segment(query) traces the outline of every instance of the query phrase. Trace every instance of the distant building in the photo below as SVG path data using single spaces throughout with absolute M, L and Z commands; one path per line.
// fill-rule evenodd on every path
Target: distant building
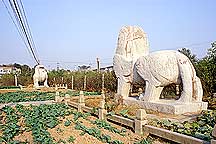
M 109 72 L 113 71 L 113 66 L 104 66 L 106 67 L 101 67 L 100 70 L 102 72 Z M 97 69 L 93 69 L 93 71 L 97 71 Z
M 19 74 L 21 73 L 21 69 L 17 68 L 13 66 L 0 66 L 0 76 L 4 75 L 5 74 L 12 74 L 10 73 L 16 74 L 14 73 Z

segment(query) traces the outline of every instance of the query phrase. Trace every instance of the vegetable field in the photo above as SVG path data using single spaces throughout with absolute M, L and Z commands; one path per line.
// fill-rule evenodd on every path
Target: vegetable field
M 53 104 L 51 105 L 30 106 L 16 105 L 16 107 L 11 107 L 7 106 L 2 109 L 0 117 L 1 117 L 0 138 L 1 143 L 112 143 L 112 144 L 133 143 L 140 142 L 143 138 L 137 135 L 136 135 L 131 131 L 121 127 L 96 118 L 89 113 L 81 113 L 76 111 L 75 109 L 71 108 L 64 104 Z
M 0 94 L 0 103 L 18 102 L 37 101 L 55 100 L 55 92 L 42 92 L 36 91 L 30 92 L 19 91 L 15 92 L 11 92 L 5 93 Z M 60 96 L 64 96 L 65 94 L 69 94 L 71 96 L 78 96 L 79 94 L 79 92 L 75 91 L 68 91 L 66 92 L 60 92 Z M 101 93 L 97 92 L 84 92 L 84 95 L 98 95 Z
M 25 105 L 17 104 L 14 106 L 5 106 L 0 111 L 0 143 L 6 144 L 11 143 L 51 143 L 84 143 L 89 144 L 94 143 L 101 144 L 99 143 L 122 144 L 142 144 L 155 143 L 166 143 L 164 140 L 152 138 L 151 136 L 146 137 L 136 134 L 131 130 L 116 124 L 101 120 L 95 117 L 101 99 L 93 96 L 101 94 L 97 92 L 84 92 L 86 99 L 86 105 L 93 108 L 91 112 L 87 113 L 82 113 L 71 107 L 63 103 L 47 104 L 42 104 L 37 106 L 33 105 Z M 148 125 L 151 125 L 194 137 L 207 141 L 212 139 L 211 133 L 216 121 L 216 110 L 207 110 L 209 111 L 204 111 L 194 120 L 190 122 L 174 122 L 167 119 L 162 120 L 160 119 L 148 119 Z M 47 91 L 43 92 L 37 91 L 18 91 L 16 92 L 0 93 L 0 102 L 1 104 L 31 101 L 40 101 L 55 100 L 56 93 Z M 132 120 L 135 118 L 136 110 L 140 108 L 134 105 L 128 106 L 122 105 L 115 103 L 111 95 L 107 94 L 106 97 L 105 109 L 108 111 L 107 116 L 111 116 L 115 114 Z M 69 91 L 61 91 L 58 95 L 63 98 L 67 93 L 70 97 L 79 96 L 79 92 L 67 90 Z

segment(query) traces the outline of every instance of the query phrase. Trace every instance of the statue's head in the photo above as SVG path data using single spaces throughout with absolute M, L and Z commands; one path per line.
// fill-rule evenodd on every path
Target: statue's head
M 131 59 L 145 55 L 147 55 L 149 52 L 149 45 L 147 37 L 147 35 L 140 27 L 136 26 L 125 26 L 123 27 L 122 27 L 119 33 L 117 46 L 116 50 L 116 54 L 118 54 L 128 59 Z
M 42 65 L 38 65 L 36 66 L 35 67 L 35 73 L 40 72 L 47 72 L 44 66 Z
M 132 83 L 134 77 L 137 75 L 133 73 L 133 71 L 134 65 L 136 61 L 140 56 L 144 56 L 148 54 L 149 52 L 149 46 L 147 36 L 141 28 L 137 26 L 123 26 L 119 33 L 117 46 L 113 61 L 113 65 L 115 73 L 118 79 L 118 94 L 119 94 L 124 97 L 128 95 L 129 91 L 128 90 L 130 87 L 130 83 Z

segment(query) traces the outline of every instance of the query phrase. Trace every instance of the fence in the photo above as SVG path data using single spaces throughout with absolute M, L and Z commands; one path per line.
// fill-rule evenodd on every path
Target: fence
M 147 125 L 147 115 L 145 110 L 143 109 L 139 109 L 136 114 L 136 118 L 134 119 L 130 119 L 116 115 L 114 115 L 108 116 L 104 106 L 105 102 L 105 96 L 104 91 L 102 91 L 100 104 L 99 107 L 98 113 L 96 114 L 99 119 L 104 119 L 129 127 L 133 129 L 135 133 L 139 134 L 143 134 L 143 133 L 155 135 L 174 142 L 181 143 L 196 144 L 200 144 L 209 143 L 209 142 L 196 138 L 182 134 L 175 132 L 170 131 L 165 129 L 156 127 L 149 125 Z M 92 112 L 93 108 L 85 106 L 85 98 L 82 90 L 80 93 L 78 103 L 70 101 L 70 97 L 71 96 L 67 95 L 64 97 L 60 97 L 58 91 L 56 94 L 56 102 L 61 102 L 63 101 L 69 105 L 73 107 L 78 109 L 78 111 L 83 112 Z M 213 132 L 212 131 L 213 138 L 211 141 L 212 144 L 216 144 L 216 125 Z

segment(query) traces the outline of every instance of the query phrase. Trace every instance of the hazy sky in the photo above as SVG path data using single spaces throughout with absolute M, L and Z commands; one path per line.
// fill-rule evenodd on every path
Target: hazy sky
M 102 65 L 111 65 L 117 42 L 118 33 L 122 26 L 129 25 L 136 25 L 141 26 L 148 35 L 150 46 L 150 51 L 154 51 L 168 49 L 176 50 L 182 47 L 190 48 L 194 54 L 201 58 L 206 55 L 207 49 L 210 48 L 210 42 L 216 40 L 216 19 L 215 10 L 216 0 L 126 0 L 40 0 L 22 0 L 36 45 L 39 58 L 47 68 L 55 68 L 58 61 L 61 68 L 73 68 L 83 64 L 91 64 L 93 68 L 96 64 L 96 57 L 100 57 Z M 0 64 L 19 63 L 34 66 L 35 63 L 22 41 L 5 8 L 1 0 L 0 2 Z

